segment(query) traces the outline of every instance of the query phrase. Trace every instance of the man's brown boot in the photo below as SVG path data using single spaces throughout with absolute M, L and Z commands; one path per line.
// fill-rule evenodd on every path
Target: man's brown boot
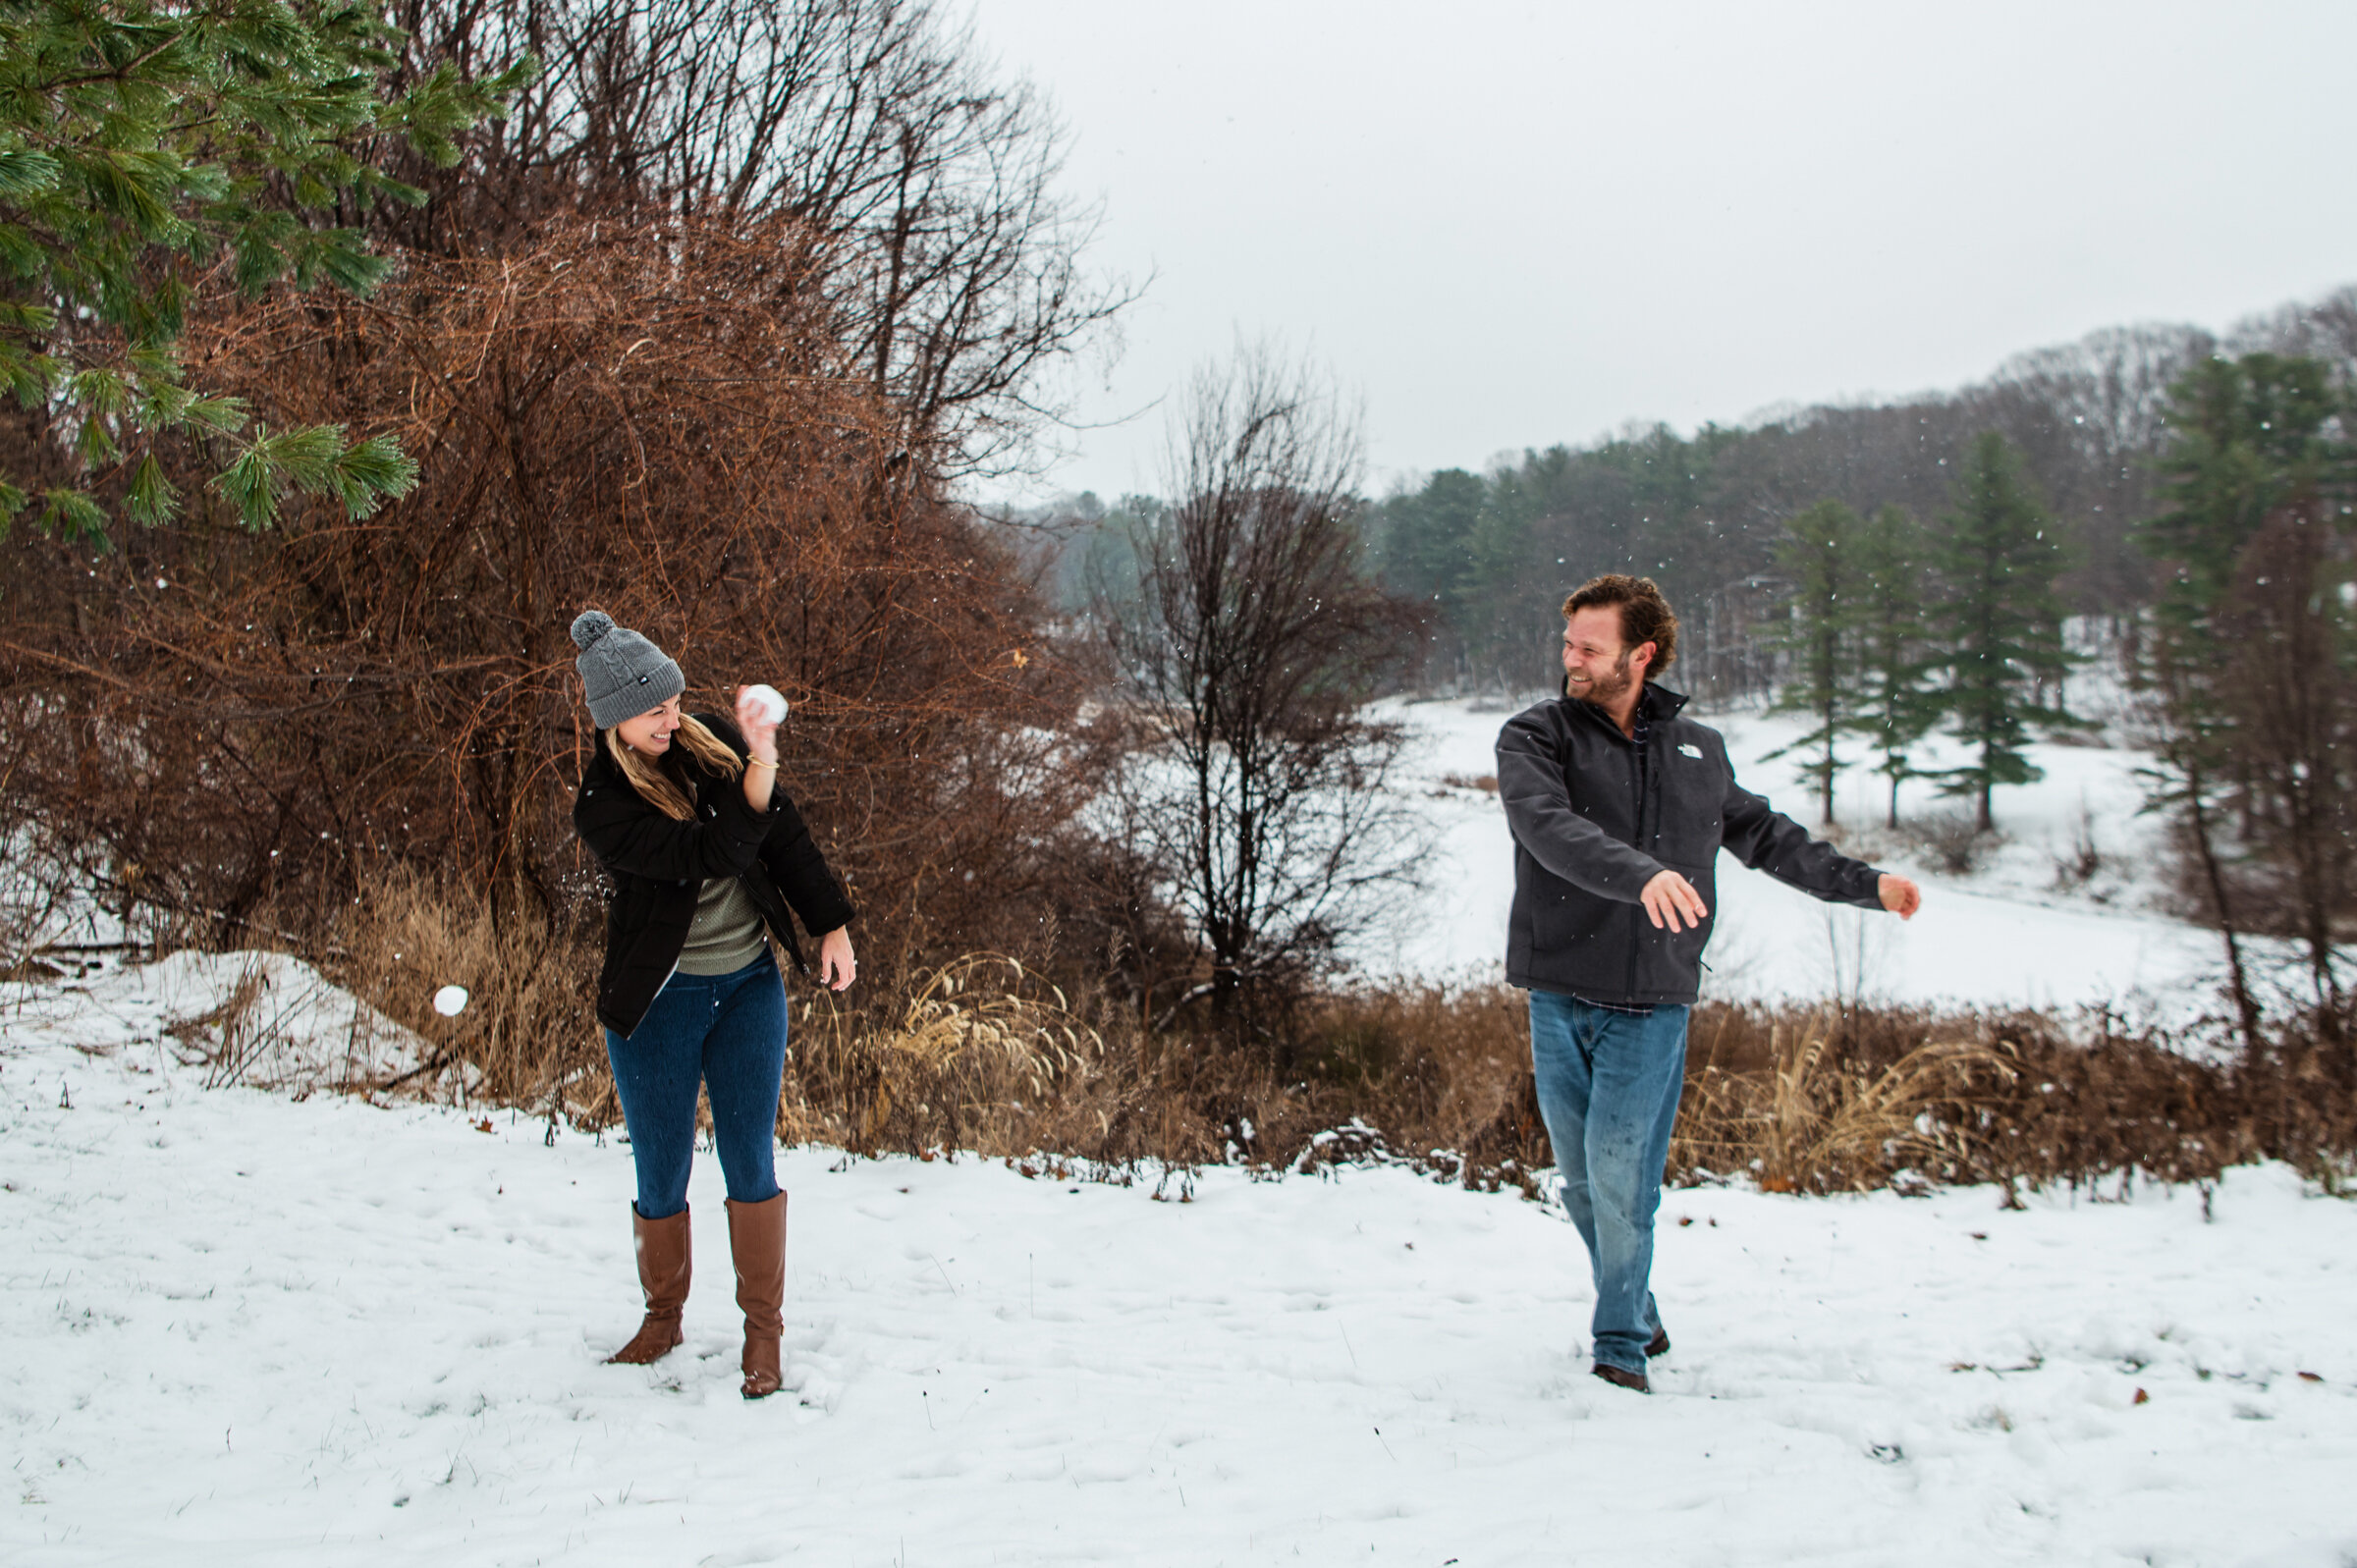
M 646 1304 L 644 1322 L 630 1340 L 608 1359 L 610 1363 L 640 1365 L 656 1361 L 682 1342 L 681 1320 L 690 1281 L 690 1223 L 687 1210 L 654 1221 L 640 1217 L 633 1203 L 631 1212 L 637 1269 Z
M 1592 1368 L 1593 1376 L 1614 1385 L 1641 1394 L 1649 1394 L 1650 1390 L 1648 1376 L 1643 1371 L 1632 1371 L 1597 1361 Z
M 781 1385 L 780 1352 L 787 1226 L 787 1195 L 782 1191 L 769 1200 L 748 1204 L 730 1201 L 727 1206 L 733 1257 L 737 1278 L 737 1299 L 744 1319 L 744 1344 L 740 1364 L 743 1376 L 740 1393 L 749 1400 L 773 1394 Z

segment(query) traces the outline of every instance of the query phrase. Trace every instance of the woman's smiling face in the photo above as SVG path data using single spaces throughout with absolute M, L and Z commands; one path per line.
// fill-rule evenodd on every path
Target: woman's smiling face
M 670 748 L 673 735 L 683 720 L 680 699 L 675 697 L 656 707 L 618 724 L 615 730 L 626 744 L 645 755 L 660 756 Z

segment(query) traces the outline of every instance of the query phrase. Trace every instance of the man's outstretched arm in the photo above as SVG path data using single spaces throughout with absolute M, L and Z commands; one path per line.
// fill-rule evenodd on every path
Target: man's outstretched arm
M 1723 809 L 1723 844 L 1744 864 L 1822 899 L 1893 912 L 1910 919 L 1921 904 L 1921 890 L 1912 880 L 1883 871 L 1842 854 L 1831 844 L 1811 837 L 1797 822 L 1774 810 L 1763 798 L 1731 783 Z

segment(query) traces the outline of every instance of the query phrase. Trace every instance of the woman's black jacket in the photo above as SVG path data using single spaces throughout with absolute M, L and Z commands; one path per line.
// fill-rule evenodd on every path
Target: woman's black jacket
M 704 771 L 682 745 L 670 759 L 689 786 L 696 805 L 695 821 L 675 820 L 637 792 L 611 757 L 601 730 L 593 757 L 584 772 L 574 810 L 575 827 L 613 884 L 596 1011 L 599 1021 L 626 1038 L 633 1032 L 677 965 L 706 879 L 737 876 L 798 970 L 808 972 L 786 910 L 790 906 L 814 937 L 849 924 L 855 911 L 784 789 L 774 788 L 769 810 L 757 813 L 746 804 L 741 782 Z M 727 718 L 695 715 L 741 759 L 749 754 L 739 730 Z

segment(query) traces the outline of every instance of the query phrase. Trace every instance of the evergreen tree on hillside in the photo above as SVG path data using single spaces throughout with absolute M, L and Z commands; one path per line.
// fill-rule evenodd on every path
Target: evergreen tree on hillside
M 2057 530 L 2033 492 L 2017 453 L 1993 430 L 1977 438 L 1955 482 L 1953 506 L 1934 558 L 1946 592 L 1930 618 L 1945 684 L 1937 696 L 1937 711 L 1948 733 L 1976 752 L 1974 761 L 1940 773 L 1945 792 L 1974 798 L 1979 831 L 1994 829 L 1991 797 L 1995 786 L 2032 783 L 2044 776 L 2023 754 L 2034 730 L 2073 728 L 2076 723 L 2058 704 L 2059 680 L 2072 661 L 2061 641 L 2062 607 L 2054 583 L 2067 563 Z M 2050 683 L 2058 696 L 2053 705 L 2041 700 Z
M 1143 568 L 1142 543 L 1161 524 L 1168 506 L 1157 498 L 1132 494 L 1123 496 L 1112 508 L 1102 508 L 1088 529 L 1077 535 L 1063 564 L 1062 602 L 1072 611 L 1084 612 L 1096 605 L 1110 605 L 1124 609 L 1135 603 Z
M 1910 750 L 1937 719 L 1936 709 L 1923 684 L 1927 672 L 1923 627 L 1925 544 L 1921 526 L 1903 507 L 1882 506 L 1858 530 L 1854 548 L 1856 573 L 1862 585 L 1852 611 L 1856 645 L 1857 694 L 1852 729 L 1874 748 L 1880 759 L 1875 769 L 1890 781 L 1887 826 L 1897 828 L 1899 784 L 1912 774 Z
M 1374 532 L 1378 565 L 1386 585 L 1400 596 L 1432 605 L 1445 618 L 1465 582 L 1470 546 L 1487 495 L 1483 479 L 1465 470 L 1452 468 L 1432 473 L 1419 490 L 1391 497 L 1381 505 Z
M 1773 710 L 1806 715 L 1814 726 L 1792 742 L 1769 754 L 1770 759 L 1796 754 L 1809 758 L 1801 773 L 1816 785 L 1823 825 L 1836 823 L 1835 784 L 1837 774 L 1848 766 L 1838 755 L 1838 740 L 1857 724 L 1860 690 L 1857 667 L 1858 611 L 1865 586 L 1857 552 L 1863 525 L 1853 511 L 1837 501 L 1821 502 L 1790 521 L 1789 536 L 1776 553 L 1777 566 L 1792 584 L 1788 618 L 1776 634 L 1776 644 L 1791 656 L 1791 674 L 1778 694 Z
M 2165 629 L 2199 634 L 2231 587 L 2238 562 L 2271 514 L 2297 498 L 2346 484 L 2349 448 L 2334 423 L 2343 410 L 2325 364 L 2315 359 L 2255 352 L 2235 360 L 2217 355 L 2202 361 L 2174 385 L 2168 409 L 2170 439 L 2160 460 L 2168 510 L 2138 530 L 2143 548 L 2169 568 L 2160 604 Z
M 523 68 L 473 83 L 446 66 L 398 95 L 385 88 L 399 35 L 366 6 L 293 6 L 272 0 L 5 0 L 0 9 L 0 379 L 61 453 L 62 482 L 0 473 L 0 527 L 36 502 L 39 527 L 96 538 L 107 525 L 109 500 L 136 523 L 163 523 L 182 504 L 155 451 L 159 437 L 208 442 L 226 464 L 212 482 L 252 527 L 268 522 L 286 486 L 336 497 L 355 515 L 411 486 L 415 468 L 387 438 L 348 443 L 340 426 L 254 430 L 237 400 L 205 396 L 186 381 L 177 346 L 200 274 L 220 263 L 248 295 L 282 282 L 366 293 L 388 266 L 340 219 L 380 200 L 422 201 L 422 193 L 384 175 L 378 159 L 403 140 L 436 165 L 457 161 L 457 137 L 525 79 Z
M 1411 604 L 1444 664 L 1462 675 L 1469 642 L 1468 608 L 1478 606 L 1480 595 L 1466 591 L 1475 581 L 1472 568 L 1478 531 L 1488 499 L 1488 486 L 1482 478 L 1462 469 L 1447 469 L 1431 474 L 1419 489 L 1398 492 L 1370 508 L 1363 527 L 1376 575 L 1390 592 Z
M 2179 811 L 2227 950 L 2237 1005 L 2254 1040 L 2257 1014 L 2242 969 L 2229 885 L 2256 870 L 2265 918 L 2283 919 L 2307 945 L 2319 1002 L 2330 1018 L 2344 1007 L 2335 952 L 2357 880 L 2357 615 L 2352 615 L 2347 526 L 2357 496 L 2357 444 L 2349 439 L 2352 411 L 2319 360 L 2256 353 L 2202 361 L 2174 385 L 2167 414 L 2171 437 L 2160 463 L 2165 512 L 2142 525 L 2140 542 L 2168 571 L 2137 674 L 2161 723 L 2151 805 Z
M 1522 600 L 1554 592 L 1553 583 L 1529 583 L 1527 522 L 1515 510 L 1503 504 L 1506 487 L 1493 481 L 1485 487 L 1485 499 L 1465 542 L 1465 566 L 1453 610 L 1472 671 L 1485 681 L 1494 679 L 1509 692 L 1517 684 L 1519 656 L 1533 640 L 1534 628 L 1547 628 L 1547 617 L 1521 615 Z

